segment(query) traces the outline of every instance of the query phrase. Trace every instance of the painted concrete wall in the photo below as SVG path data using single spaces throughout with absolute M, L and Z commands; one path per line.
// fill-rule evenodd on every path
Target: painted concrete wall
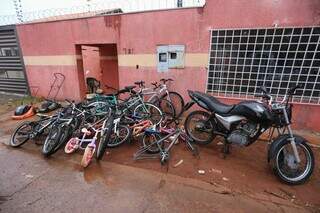
M 118 56 L 116 61 L 118 65 L 118 86 L 121 87 L 130 84 L 136 80 L 144 80 L 148 82 L 169 76 L 177 81 L 171 87 L 186 96 L 186 89 L 200 90 L 204 92 L 207 74 L 206 69 L 208 61 L 209 37 L 209 29 L 216 28 L 271 27 L 275 25 L 280 27 L 289 26 L 312 26 L 320 24 L 320 0 L 248 0 L 244 1 L 234 0 L 207 0 L 207 5 L 203 8 L 185 9 L 128 14 L 72 20 L 20 25 L 17 27 L 30 85 L 41 86 L 40 91 L 44 93 L 49 89 L 43 82 L 42 78 L 47 78 L 48 74 L 58 70 L 65 72 L 67 79 L 61 94 L 60 98 L 68 97 L 79 100 L 84 95 L 83 82 L 83 71 L 81 55 L 75 46 L 79 44 L 117 44 L 117 52 Z M 185 69 L 172 69 L 166 73 L 158 73 L 156 69 L 156 46 L 162 44 L 184 44 L 186 48 Z M 313 111 L 311 121 L 306 120 L 308 116 L 302 113 L 305 106 L 297 106 L 297 117 L 301 118 L 301 125 L 308 123 L 315 123 L 320 119 L 319 106 L 311 107 Z M 316 128 L 320 131 L 320 125 Z M 116 77 L 113 81 L 117 81 Z
M 85 79 L 89 77 L 97 79 L 99 81 L 103 80 L 102 79 L 102 71 L 100 63 L 100 56 L 99 47 L 87 46 L 81 46 L 82 50 L 82 53 L 83 69 L 85 73 Z

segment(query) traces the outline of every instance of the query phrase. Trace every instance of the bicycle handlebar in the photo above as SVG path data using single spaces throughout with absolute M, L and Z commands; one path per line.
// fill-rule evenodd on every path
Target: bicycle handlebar
M 164 83 L 162 84 L 164 84 L 169 81 L 174 81 L 174 80 L 170 78 L 166 79 L 163 78 L 159 80 L 162 82 Z

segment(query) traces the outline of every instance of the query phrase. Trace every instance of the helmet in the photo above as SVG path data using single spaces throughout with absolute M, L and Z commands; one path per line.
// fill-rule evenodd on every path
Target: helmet
M 19 116 L 24 114 L 28 112 L 28 110 L 32 107 L 28 105 L 20 105 L 22 106 L 18 106 L 15 111 L 14 114 L 15 116 Z

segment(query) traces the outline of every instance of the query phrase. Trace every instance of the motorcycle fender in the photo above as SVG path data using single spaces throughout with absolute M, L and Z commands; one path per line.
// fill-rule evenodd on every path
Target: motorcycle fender
M 273 158 L 276 153 L 277 147 L 281 144 L 287 141 L 290 137 L 290 135 L 288 134 L 284 134 L 279 136 L 273 141 L 269 147 L 268 152 L 268 163 Z M 294 134 L 295 142 L 298 143 L 299 143 L 305 140 L 301 136 L 295 135 Z

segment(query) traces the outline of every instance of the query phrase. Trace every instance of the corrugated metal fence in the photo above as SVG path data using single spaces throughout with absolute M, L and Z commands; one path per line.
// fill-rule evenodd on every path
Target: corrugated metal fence
M 3 92 L 26 94 L 28 93 L 28 87 L 26 79 L 25 74 L 24 66 L 21 54 L 18 40 L 15 28 L 14 26 L 7 26 L 3 27 L 0 27 L 0 91 Z

